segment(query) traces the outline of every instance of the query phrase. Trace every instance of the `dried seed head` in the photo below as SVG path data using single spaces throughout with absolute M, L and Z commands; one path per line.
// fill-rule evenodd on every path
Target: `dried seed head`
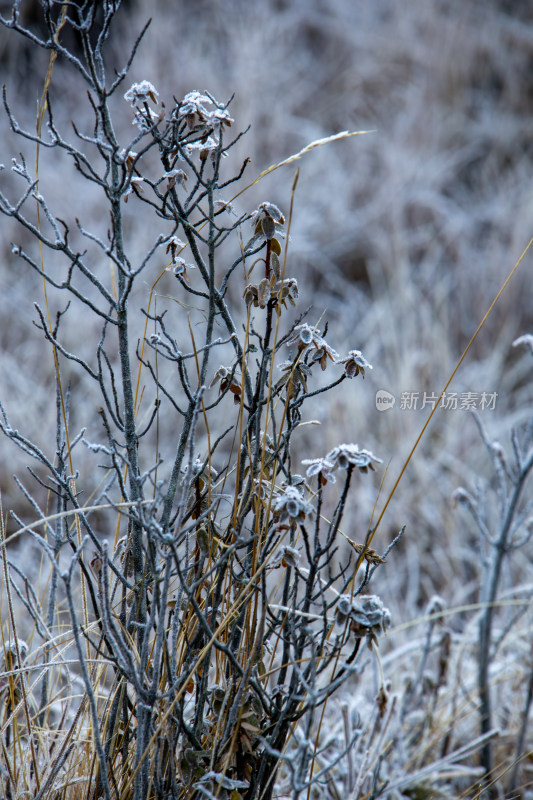
M 376 470 L 374 464 L 381 463 L 381 460 L 368 450 L 359 448 L 358 444 L 343 444 L 336 447 L 327 454 L 326 459 L 334 464 L 341 469 L 348 469 L 349 466 L 357 467 L 360 471 L 366 473 L 369 469 L 373 471 Z
M 308 466 L 306 473 L 308 479 L 318 474 L 321 485 L 325 485 L 327 482 L 336 483 L 336 478 L 332 471 L 335 467 L 334 463 L 325 458 L 317 458 L 313 459 L 304 459 L 301 463 Z
M 206 94 L 202 94 L 196 90 L 194 90 L 185 95 L 178 107 L 176 114 L 177 119 L 185 121 L 189 130 L 199 133 L 220 129 L 222 125 L 230 127 L 233 120 L 226 109 L 218 105 L 214 99 Z
M 130 88 L 124 95 L 124 99 L 134 108 L 138 108 L 143 106 L 151 100 L 154 104 L 158 103 L 159 94 L 151 82 L 146 80 L 140 81 L 142 82 L 132 84 Z
M 313 507 L 304 499 L 303 495 L 295 486 L 289 485 L 283 491 L 274 498 L 272 506 L 278 521 L 282 522 L 288 519 L 294 522 L 303 522 L 307 515 L 313 514 Z
M 429 602 L 425 613 L 429 616 L 440 613 L 445 609 L 445 601 L 441 596 L 437 595 L 433 595 Z
M 297 549 L 284 544 L 277 551 L 271 563 L 272 568 L 280 566 L 287 567 L 296 567 L 301 558 L 300 553 Z
M 345 365 L 345 373 L 346 377 L 351 378 L 356 377 L 359 373 L 364 378 L 366 369 L 373 369 L 372 365 L 367 361 L 359 350 L 351 350 L 344 359 L 338 359 L 338 363 L 341 363 Z
M 372 639 L 383 633 L 391 626 L 391 612 L 384 606 L 380 598 L 375 595 L 365 595 L 352 598 L 347 595 L 342 595 L 338 601 L 336 609 L 336 622 L 341 625 L 350 619 L 350 630 L 355 636 L 361 638 L 366 636 Z

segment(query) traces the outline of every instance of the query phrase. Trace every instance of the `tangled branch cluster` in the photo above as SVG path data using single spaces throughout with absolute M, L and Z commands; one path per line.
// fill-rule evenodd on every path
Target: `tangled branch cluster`
M 2 405 L 0 429 L 40 467 L 38 481 L 55 495 L 58 517 L 33 536 L 49 558 L 52 573 L 45 620 L 35 611 L 36 638 L 44 667 L 37 713 L 41 725 L 50 725 L 48 661 L 54 657 L 59 586 L 66 594 L 74 650 L 89 707 L 98 797 L 271 798 L 280 762 L 289 764 L 295 797 L 312 783 L 312 747 L 285 750 L 296 725 L 311 726 L 314 714 L 358 668 L 352 641 L 373 640 L 386 628 L 390 617 L 375 598 L 360 599 L 370 571 L 357 581 L 354 553 L 340 557 L 339 532 L 353 475 L 373 470 L 379 459 L 354 444 L 341 444 L 324 458 L 305 461 L 309 483 L 292 471 L 291 440 L 307 397 L 329 390 L 371 368 L 358 349 L 341 358 L 325 340 L 326 331 L 289 316 L 298 299 L 297 280 L 287 276 L 286 216 L 271 202 L 233 217 L 227 194 L 244 173 L 248 163 L 222 168 L 242 134 L 231 135 L 234 122 L 226 104 L 196 90 L 164 107 L 154 86 L 145 80 L 123 91 L 129 65 L 110 83 L 105 78 L 103 50 L 118 3 L 105 0 L 98 20 L 92 4 L 65 4 L 64 18 L 47 14 L 50 38 L 40 41 L 19 23 L 17 5 L 5 25 L 60 55 L 86 80 L 94 118 L 92 132 L 76 131 L 72 142 L 57 128 L 49 103 L 46 137 L 23 130 L 3 98 L 14 132 L 46 149 L 64 151 L 73 159 L 81 179 L 98 186 L 112 222 L 106 238 L 76 220 L 75 233 L 88 243 L 83 253 L 71 243 L 75 231 L 55 214 L 23 159 L 12 165 L 24 188 L 15 200 L 0 191 L 0 210 L 20 223 L 39 245 L 64 260 L 62 278 L 23 246 L 15 246 L 15 255 L 45 278 L 48 288 L 70 296 L 79 312 L 101 321 L 101 333 L 90 360 L 71 351 L 61 314 L 53 327 L 44 309 L 38 308 L 40 329 L 58 357 L 58 397 L 62 396 L 60 365 L 67 362 L 100 392 L 100 439 L 89 442 L 83 430 L 69 434 L 66 415 L 58 414 L 57 452 L 51 456 L 13 427 Z M 193 337 L 186 353 L 169 314 L 144 311 L 153 333 L 138 336 L 130 315 L 133 290 L 160 263 L 158 280 L 175 274 L 173 294 L 202 311 L 202 340 Z M 76 448 L 84 445 L 97 456 L 107 475 L 91 504 L 114 512 L 115 545 L 102 538 L 100 521 L 83 504 L 74 467 Z M 144 256 L 130 250 L 124 216 L 124 203 L 141 205 L 156 231 Z M 110 100 L 118 91 L 131 106 L 136 133 L 128 143 L 120 142 L 111 119 Z M 259 283 L 245 285 L 241 307 L 230 304 L 228 288 L 243 270 L 247 281 L 253 268 L 262 273 Z M 151 381 L 152 409 L 142 420 L 135 386 L 139 371 Z M 75 29 L 82 42 L 82 58 L 60 44 L 64 24 Z M 315 367 L 343 367 L 328 385 L 313 388 Z M 322 515 L 324 494 L 333 490 L 334 474 L 342 476 L 330 520 Z M 173 461 L 160 463 L 154 430 L 173 443 Z M 114 265 L 116 286 L 96 266 L 95 252 Z M 235 258 L 228 267 L 218 255 L 232 237 Z M 37 494 L 20 485 L 36 513 L 45 519 Z M 94 660 L 108 666 L 106 680 L 95 677 Z M 47 225 L 35 225 L 32 213 L 36 205 Z

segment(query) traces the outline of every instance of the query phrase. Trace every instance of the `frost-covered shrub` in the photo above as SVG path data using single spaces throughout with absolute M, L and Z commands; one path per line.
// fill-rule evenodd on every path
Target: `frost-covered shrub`
M 54 357 L 57 405 L 56 452 L 52 453 L 10 423 L 10 409 L 1 405 L 0 430 L 28 456 L 35 487 L 18 482 L 35 520 L 27 532 L 49 560 L 48 593 L 38 598 L 24 569 L 5 563 L 6 591 L 12 608 L 12 587 L 23 601 L 34 627 L 28 642 L 6 665 L 4 691 L 9 768 L 0 775 L 6 797 L 21 796 L 29 785 L 37 797 L 52 796 L 73 769 L 77 776 L 69 797 L 194 797 L 269 798 L 282 762 L 295 797 L 316 783 L 310 732 L 317 711 L 359 670 L 359 645 L 365 638 L 372 647 L 390 624 L 390 614 L 374 595 L 356 599 L 382 558 L 373 554 L 362 577 L 357 570 L 367 551 L 364 540 L 346 555 L 337 549 L 347 496 L 381 461 L 355 444 L 341 444 L 319 460 L 310 452 L 306 480 L 295 471 L 292 438 L 305 419 L 306 401 L 348 382 L 350 391 L 360 391 L 368 362 L 358 349 L 341 356 L 326 340 L 327 326 L 306 323 L 298 302 L 298 276 L 292 276 L 289 241 L 296 181 L 287 211 L 270 202 L 238 212 L 233 201 L 247 197 L 241 183 L 248 164 L 231 158 L 243 134 L 235 132 L 229 104 L 197 90 L 165 103 L 148 79 L 127 86 L 128 65 L 116 75 L 105 76 L 105 44 L 119 3 L 105 0 L 96 19 L 93 4 L 64 4 L 58 17 L 51 13 L 54 3 L 42 4 L 50 38 L 40 40 L 19 24 L 16 5 L 8 25 L 40 46 L 59 56 L 86 81 L 93 127 L 62 131 L 48 102 L 41 105 L 37 134 L 20 127 L 6 97 L 5 106 L 13 130 L 24 140 L 39 146 L 41 159 L 63 153 L 73 159 L 81 183 L 99 191 L 107 228 L 103 232 L 81 218 L 59 218 L 29 162 L 21 155 L 11 165 L 19 187 L 0 189 L 0 210 L 29 234 L 29 245 L 15 244 L 13 253 L 45 281 L 45 302 L 36 306 L 37 324 Z M 130 244 L 130 211 L 134 203 L 153 236 L 144 253 Z M 70 414 L 87 385 L 100 400 L 95 416 L 75 427 Z M 76 351 L 68 321 L 74 317 L 82 327 L 90 319 L 84 350 Z M 134 132 L 123 142 L 114 126 L 114 114 L 130 115 Z M 82 56 L 61 44 L 69 27 L 81 38 Z M 93 460 L 93 469 L 77 472 L 77 457 L 82 448 Z M 41 501 L 43 487 L 56 503 L 52 517 Z M 53 320 L 49 308 L 63 295 L 68 301 Z M 376 701 L 384 714 L 388 696 L 382 685 Z M 19 625 L 13 613 L 9 622 L 15 642 Z M 352 609 L 341 620 L 339 598 Z M 66 370 L 77 379 L 69 389 L 63 377 Z M 329 383 L 316 378 L 328 369 Z M 296 747 L 286 747 L 305 730 Z

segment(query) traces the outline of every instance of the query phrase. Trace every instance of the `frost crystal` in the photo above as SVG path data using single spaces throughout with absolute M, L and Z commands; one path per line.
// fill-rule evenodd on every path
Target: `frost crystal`
M 191 131 L 206 132 L 219 128 L 223 125 L 230 126 L 233 121 L 226 109 L 217 107 L 213 100 L 207 95 L 194 90 L 187 94 L 180 105 L 177 113 L 178 119 L 185 120 L 188 127 Z M 214 105 L 214 109 L 209 107 Z
M 293 335 L 287 342 L 287 346 L 297 343 L 299 348 L 310 345 L 311 343 L 321 341 L 321 337 L 317 328 L 313 327 L 306 323 L 302 323 L 294 328 Z
M 174 257 L 171 265 L 165 269 L 167 271 L 171 271 L 177 276 L 186 276 L 186 269 L 194 269 L 196 265 L 187 262 L 181 257 Z
M 389 609 L 384 606 L 380 598 L 375 595 L 369 595 L 352 598 L 347 595 L 341 595 L 339 599 L 336 610 L 336 622 L 342 626 L 349 619 L 351 632 L 361 638 L 365 636 L 372 640 L 378 635 L 385 633 L 391 624 L 391 614 Z
M 163 179 L 168 179 L 168 185 L 167 187 L 169 191 L 175 187 L 176 183 L 184 185 L 188 178 L 186 173 L 181 169 L 176 168 L 164 173 L 163 174 Z
M 266 220 L 272 220 L 274 224 L 280 226 L 284 224 L 285 219 L 281 211 L 275 204 L 268 202 L 263 202 L 258 207 L 251 215 L 251 223 L 254 227 L 258 222 L 262 223 Z
M 166 252 L 170 252 L 174 255 L 176 249 L 182 249 L 186 247 L 186 242 L 173 234 L 168 241 Z
M 288 545 L 282 545 L 275 554 L 270 565 L 270 566 L 275 567 L 284 566 L 282 567 L 292 566 L 290 567 L 296 567 L 301 557 L 298 550 Z
M 287 346 L 297 344 L 299 351 L 305 350 L 309 354 L 308 359 L 310 365 L 317 362 L 320 363 L 322 370 L 325 370 L 329 359 L 333 362 L 338 361 L 338 355 L 334 349 L 330 347 L 320 333 L 317 327 L 313 327 L 305 323 L 303 323 L 294 327 L 293 333 L 289 340 L 286 342 Z
M 124 192 L 123 197 L 124 201 L 127 202 L 130 195 L 133 193 L 139 196 L 142 196 L 142 192 L 141 185 L 145 179 L 141 176 L 136 176 L 131 178 L 130 183 L 126 191 Z
M 171 264 L 166 269 L 166 271 L 172 271 L 177 276 L 182 276 L 186 277 L 186 270 L 195 268 L 195 264 L 187 263 L 182 257 L 177 254 L 178 249 L 181 252 L 186 246 L 185 242 L 176 236 L 172 236 L 168 241 L 166 249 L 166 253 L 170 254 L 172 259 Z
M 533 355 L 533 335 L 529 334 L 525 334 L 513 341 L 513 347 L 517 347 L 523 345 L 529 348 L 530 351 Z
M 365 449 L 360 449 L 357 444 L 343 444 L 336 447 L 327 454 L 326 459 L 332 462 L 340 469 L 348 469 L 349 466 L 355 466 L 362 472 L 368 472 L 369 469 L 375 471 L 374 463 L 381 463 L 381 459 L 377 457 L 371 452 Z
M 119 154 L 118 157 L 119 162 L 128 164 L 134 161 L 137 156 L 136 152 L 130 150 L 122 149 Z
M 211 136 L 200 142 L 195 142 L 185 145 L 184 149 L 189 156 L 192 156 L 194 153 L 198 152 L 201 161 L 205 161 L 210 155 L 212 163 L 214 163 L 216 159 L 218 146 L 219 146 L 218 142 Z M 221 152 L 222 157 L 227 157 L 227 153 Z
M 327 458 L 304 459 L 301 464 L 308 465 L 306 473 L 307 477 L 310 478 L 319 474 L 321 486 L 328 482 L 335 483 L 336 479 L 332 471 L 335 467 L 335 463 Z
M 258 244 L 273 239 L 275 235 L 285 236 L 285 232 L 283 226 L 285 219 L 281 211 L 275 204 L 268 202 L 263 202 L 252 213 L 250 218 L 252 226 L 254 227 L 254 235 L 245 246 L 245 251 L 249 250 Z
M 230 201 L 219 200 L 215 200 L 214 205 L 218 212 L 224 210 L 233 215 L 237 217 L 234 207 Z
M 359 448 L 357 444 L 342 444 L 332 449 L 324 458 L 306 459 L 301 462 L 308 467 L 306 474 L 308 478 L 318 475 L 320 476 L 320 482 L 322 486 L 327 482 L 335 482 L 335 477 L 332 472 L 336 469 L 347 469 L 351 466 L 356 467 L 362 472 L 366 473 L 369 469 L 373 471 L 376 470 L 374 464 L 381 463 L 381 460 L 368 450 Z
M 137 126 L 140 133 L 144 133 L 150 130 L 151 127 L 158 121 L 159 117 L 152 109 L 146 109 L 137 110 L 132 121 L 132 124 Z
M 313 512 L 312 506 L 304 498 L 297 488 L 289 485 L 285 488 L 284 492 L 278 495 L 273 501 L 273 509 L 276 513 L 278 520 L 282 522 L 288 519 L 297 522 L 303 522 L 307 516 Z
M 373 369 L 372 365 L 367 361 L 359 350 L 353 350 L 348 353 L 346 358 L 337 361 L 345 365 L 345 373 L 346 377 L 351 378 L 355 377 L 360 373 L 364 379 L 366 369 Z
M 137 109 L 141 106 L 144 106 L 150 99 L 154 103 L 158 102 L 159 94 L 151 82 L 144 80 L 139 83 L 134 83 L 124 95 L 124 99 L 134 108 Z

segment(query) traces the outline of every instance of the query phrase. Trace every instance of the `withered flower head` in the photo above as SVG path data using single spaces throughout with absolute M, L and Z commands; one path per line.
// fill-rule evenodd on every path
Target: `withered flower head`
M 327 482 L 336 483 L 336 478 L 333 472 L 335 464 L 327 458 L 304 459 L 301 463 L 308 466 L 306 473 L 308 479 L 318 474 L 321 485 L 325 485 Z
M 302 493 L 294 486 L 289 485 L 279 494 L 273 500 L 272 507 L 279 522 L 290 520 L 294 522 L 303 522 L 307 516 L 313 513 L 313 506 L 305 500 Z
M 343 444 L 334 448 L 327 454 L 326 459 L 332 462 L 340 469 L 348 469 L 349 465 L 357 467 L 362 472 L 366 473 L 369 469 L 375 471 L 375 464 L 383 461 L 365 449 L 360 449 L 357 444 Z
M 376 595 L 365 595 L 352 598 L 347 595 L 340 595 L 336 610 L 336 622 L 341 625 L 345 624 L 349 620 L 351 633 L 360 638 L 366 636 L 373 640 L 379 635 L 385 633 L 391 624 L 391 614 L 389 609 L 384 606 L 380 598 Z
M 345 365 L 345 373 L 346 377 L 351 378 L 356 377 L 359 373 L 364 378 L 366 369 L 373 369 L 372 365 L 367 361 L 359 350 L 351 350 L 346 357 L 342 359 L 338 359 L 338 363 L 341 363 Z

